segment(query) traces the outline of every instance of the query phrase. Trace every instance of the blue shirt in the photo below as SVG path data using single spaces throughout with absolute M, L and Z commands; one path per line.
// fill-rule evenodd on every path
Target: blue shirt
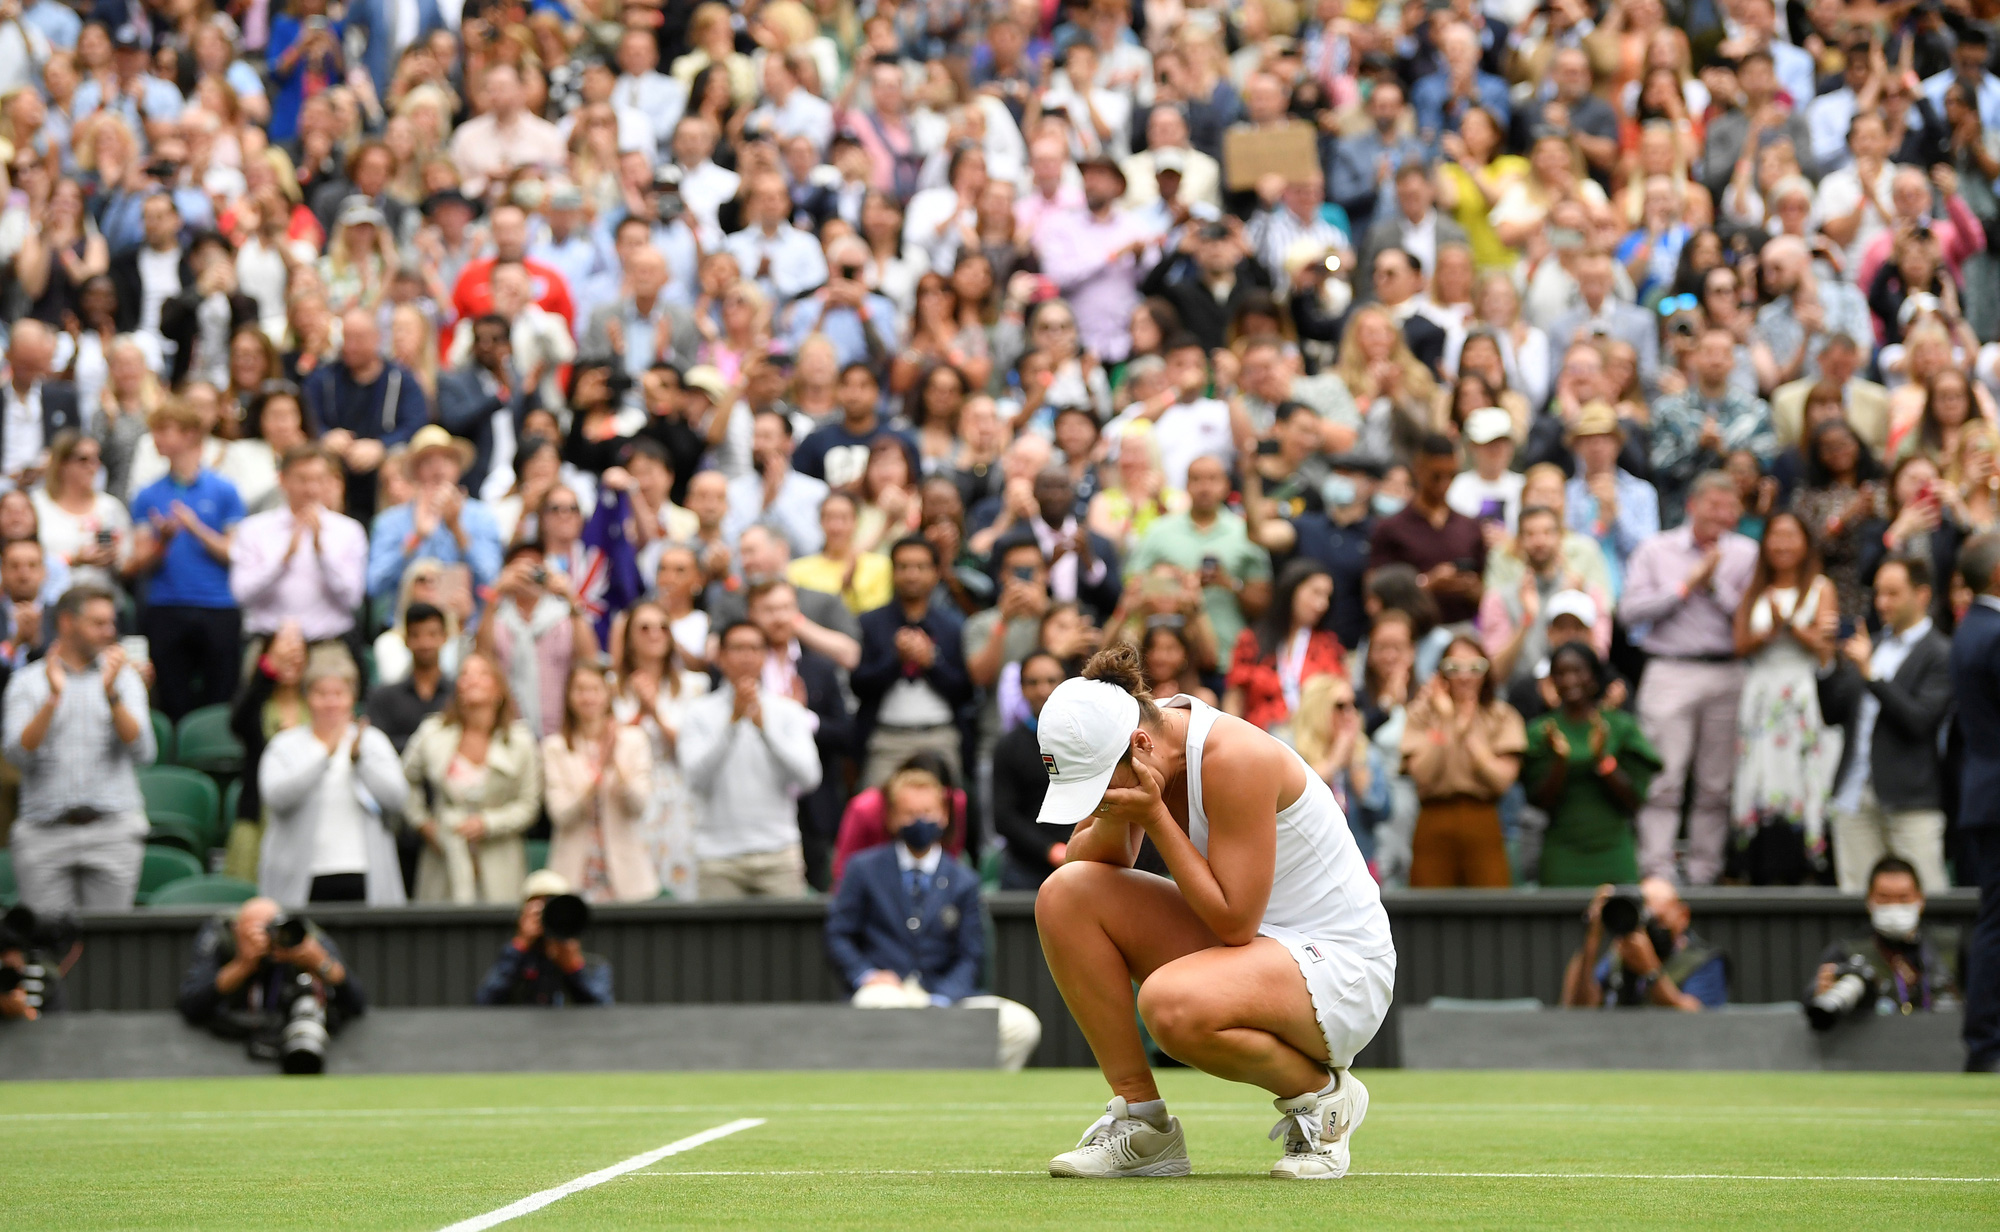
M 58 0 L 39 0 L 23 12 L 23 19 L 46 36 L 53 47 L 66 51 L 73 51 L 80 35 L 82 19 L 73 9 Z
M 406 553 L 405 542 L 415 529 L 413 505 L 397 505 L 377 515 L 371 528 L 366 591 L 373 598 L 395 595 L 406 566 L 417 559 L 430 558 L 449 564 L 464 563 L 469 565 L 475 590 L 492 585 L 500 568 L 502 552 L 501 536 L 489 508 L 480 500 L 467 500 L 462 507 L 459 521 L 467 539 L 467 548 L 462 552 L 452 531 L 441 523 L 432 534 Z
M 238 607 L 229 587 L 229 565 L 216 559 L 195 535 L 182 530 L 167 537 L 163 560 L 151 579 L 147 601 L 154 606 L 181 606 L 221 610 Z M 162 520 L 174 520 L 173 505 L 184 504 L 211 530 L 227 532 L 245 517 L 245 507 L 235 485 L 208 469 L 200 470 L 191 484 L 183 486 L 170 474 L 143 489 L 130 504 L 133 521 L 141 526 L 152 523 L 155 514 Z

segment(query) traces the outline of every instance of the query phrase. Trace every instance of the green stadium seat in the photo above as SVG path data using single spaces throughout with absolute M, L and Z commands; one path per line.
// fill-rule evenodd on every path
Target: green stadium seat
M 181 817 L 162 814 L 149 817 L 150 830 L 146 840 L 147 844 L 171 847 L 186 851 L 206 863 L 206 856 L 211 845 L 207 830 Z
M 226 705 L 218 704 L 196 709 L 183 716 L 176 729 L 175 748 L 177 764 L 221 776 L 232 776 L 241 773 L 245 749 L 229 727 L 229 710 Z
M 1001 887 L 1001 879 L 1005 856 L 1004 848 L 996 847 L 986 852 L 979 861 L 979 867 L 982 889 L 986 891 L 998 891 Z
M 177 880 L 162 887 L 152 895 L 148 905 L 154 907 L 209 904 L 226 905 L 239 904 L 257 895 L 258 887 L 254 884 L 231 877 L 219 875 L 206 875 Z
M 165 765 L 173 764 L 175 748 L 173 721 L 159 710 L 151 710 L 150 715 L 157 746 L 155 764 Z
M 207 835 L 209 846 L 220 845 L 223 834 L 220 790 L 209 776 L 197 770 L 174 765 L 139 766 L 137 775 L 149 817 L 167 813 L 183 816 L 199 824 Z
M 177 848 L 149 845 L 145 848 L 137 898 L 140 903 L 150 903 L 152 893 L 167 885 L 187 878 L 205 876 L 205 870 L 201 862 L 194 856 Z
M 11 860 L 11 851 L 6 848 L 0 848 L 0 908 L 10 907 L 16 904 L 18 897 L 18 889 Z
M 524 844 L 527 869 L 532 872 L 545 868 L 547 864 L 550 844 L 545 840 L 526 840 Z

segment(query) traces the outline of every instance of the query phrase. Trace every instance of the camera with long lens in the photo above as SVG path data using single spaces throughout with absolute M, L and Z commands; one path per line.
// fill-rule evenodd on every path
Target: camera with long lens
M 74 947 L 78 934 L 74 922 L 65 917 L 42 917 L 26 906 L 16 906 L 0 917 L 0 952 L 17 951 L 24 957 L 21 966 L 0 965 L 0 997 L 22 990 L 28 1007 L 38 1012 L 59 1007 L 59 966 L 61 958 Z
M 329 1035 L 326 1012 L 311 976 L 300 972 L 286 988 L 283 1025 L 279 1032 L 276 1050 L 282 1072 L 289 1074 L 318 1074 L 323 1072 Z
M 1851 957 L 1836 966 L 1832 984 L 1825 992 L 1814 995 L 1804 1004 L 1810 1026 L 1817 1031 L 1828 1031 L 1843 1018 L 1865 1006 L 1872 1006 L 1877 997 L 1879 977 L 1872 965 L 1860 957 Z
M 1614 937 L 1624 937 L 1639 930 L 1643 915 L 1641 903 L 1636 894 L 1620 892 L 1606 899 L 1600 911 L 1600 920 L 1606 935 Z
M 273 950 L 290 950 L 304 943 L 310 929 L 310 921 L 302 917 L 279 914 L 266 925 L 266 933 Z
M 581 897 L 571 894 L 550 897 L 544 904 L 542 914 L 542 931 L 545 938 L 551 941 L 564 942 L 580 939 L 590 922 L 590 907 Z

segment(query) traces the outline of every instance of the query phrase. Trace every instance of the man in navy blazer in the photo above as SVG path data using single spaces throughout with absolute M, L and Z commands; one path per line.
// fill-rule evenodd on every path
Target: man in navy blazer
M 1964 751 L 1957 825 L 1962 831 L 1960 849 L 1966 869 L 1980 889 L 1980 909 L 1966 946 L 1967 988 L 1963 1036 L 1967 1049 L 1967 1071 L 2000 1072 L 2000 534 L 1984 533 L 1967 540 L 1958 557 L 1961 574 L 1978 596 L 1957 629 L 1952 645 L 1951 670 Z
M 860 707 L 860 734 L 867 750 L 864 784 L 879 785 L 914 753 L 927 749 L 942 755 L 956 781 L 962 782 L 960 717 L 974 694 L 962 649 L 962 619 L 953 606 L 933 601 L 941 571 L 936 549 L 928 539 L 913 535 L 897 541 L 891 549 L 893 598 L 889 604 L 861 616 L 862 657 L 850 680 Z
M 1040 1023 L 1031 1010 L 1003 998 L 976 995 L 985 961 L 985 936 L 978 874 L 946 853 L 943 842 L 947 814 L 945 787 L 925 770 L 904 769 L 891 776 L 884 788 L 889 843 L 857 853 L 850 861 L 828 911 L 826 933 L 827 954 L 851 992 L 853 1005 L 864 1008 L 910 1008 L 958 1006 L 999 1010 L 1000 1064 L 1017 1071 L 1040 1040 Z

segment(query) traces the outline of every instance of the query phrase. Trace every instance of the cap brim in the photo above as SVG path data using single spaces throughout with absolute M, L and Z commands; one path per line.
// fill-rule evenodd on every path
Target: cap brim
M 1088 779 L 1065 783 L 1051 780 L 1037 819 L 1040 824 L 1069 826 L 1079 823 L 1091 814 L 1100 803 L 1117 768 L 1116 764 Z

